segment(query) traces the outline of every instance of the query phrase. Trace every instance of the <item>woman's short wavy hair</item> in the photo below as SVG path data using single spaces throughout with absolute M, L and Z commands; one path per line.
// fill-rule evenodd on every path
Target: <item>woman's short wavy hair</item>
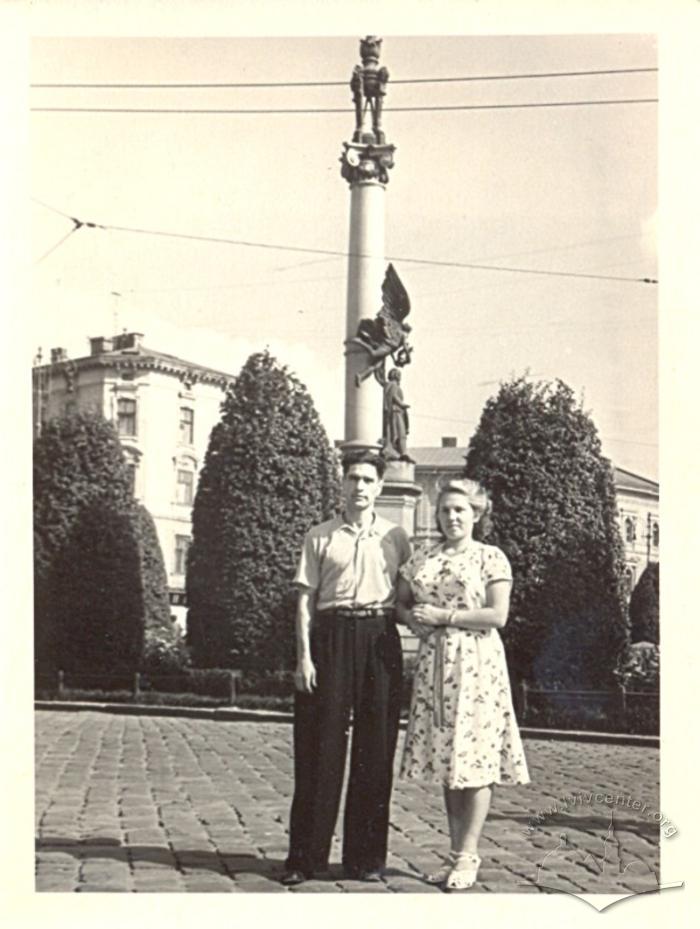
M 490 515 L 492 507 L 491 500 L 485 488 L 477 481 L 470 479 L 453 479 L 447 481 L 439 486 L 435 510 L 435 519 L 439 533 L 443 535 L 439 525 L 438 515 L 442 499 L 447 493 L 459 493 L 465 496 L 474 513 L 474 528 L 479 530 L 481 535 L 485 535 L 490 527 Z

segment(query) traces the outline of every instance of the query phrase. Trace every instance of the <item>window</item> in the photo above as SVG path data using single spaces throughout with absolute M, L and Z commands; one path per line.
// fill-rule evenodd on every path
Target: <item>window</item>
M 127 398 L 121 398 L 117 400 L 117 414 L 118 434 L 122 436 L 136 436 L 136 400 Z
M 429 496 L 427 488 L 425 488 L 417 505 L 417 528 L 419 532 L 429 534 L 433 526 L 433 514 L 434 508 Z
M 652 543 L 653 547 L 658 548 L 659 546 L 660 535 L 659 524 L 654 522 L 652 529 Z
M 194 481 L 194 475 L 192 471 L 178 469 L 177 473 L 176 496 L 176 502 L 180 504 L 192 505 L 193 501 Z
M 176 535 L 175 540 L 175 566 L 174 573 L 181 575 L 186 574 L 187 561 L 187 557 L 191 540 L 189 536 Z
M 635 520 L 631 517 L 627 517 L 625 520 L 625 538 L 626 542 L 631 543 L 635 542 L 636 538 L 636 531 Z
M 135 496 L 136 492 L 136 464 L 133 462 L 127 462 L 127 469 L 129 477 L 129 485 L 132 496 Z
M 188 407 L 180 407 L 180 414 L 179 425 L 180 443 L 188 445 L 192 445 L 194 436 L 194 410 Z
M 633 566 L 627 565 L 624 570 L 623 577 L 623 586 L 625 597 L 629 600 L 635 583 L 635 569 Z

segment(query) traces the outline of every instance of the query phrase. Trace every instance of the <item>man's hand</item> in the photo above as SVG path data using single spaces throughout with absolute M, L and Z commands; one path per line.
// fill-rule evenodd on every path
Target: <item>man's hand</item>
M 433 629 L 428 626 L 418 622 L 412 617 L 407 618 L 405 624 L 412 634 L 425 641 L 432 633 Z
M 317 682 L 316 677 L 316 669 L 310 657 L 299 659 L 294 676 L 295 687 L 299 692 L 311 693 L 315 687 Z
M 412 610 L 412 616 L 417 622 L 427 626 L 434 627 L 444 625 L 448 622 L 450 611 L 444 608 L 424 603 L 419 603 L 414 606 Z

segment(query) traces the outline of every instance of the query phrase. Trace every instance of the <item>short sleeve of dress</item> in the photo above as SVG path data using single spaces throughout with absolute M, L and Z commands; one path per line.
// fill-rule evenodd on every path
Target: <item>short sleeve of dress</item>
M 512 581 L 512 572 L 510 564 L 505 554 L 498 548 L 494 546 L 486 546 L 484 553 L 483 566 L 482 573 L 484 584 L 487 585 L 496 581 L 503 580 Z
M 408 561 L 412 553 L 412 548 L 407 534 L 402 530 L 397 546 L 397 549 L 399 557 L 399 565 L 402 566 Z
M 410 583 L 413 579 L 417 571 L 425 561 L 425 551 L 422 549 L 416 549 L 400 568 L 399 573 L 401 577 Z

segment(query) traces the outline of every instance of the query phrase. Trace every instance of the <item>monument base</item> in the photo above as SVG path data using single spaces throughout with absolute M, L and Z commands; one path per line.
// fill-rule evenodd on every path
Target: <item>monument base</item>
M 402 527 L 411 539 L 415 534 L 415 514 L 416 504 L 422 492 L 420 485 L 415 482 L 415 465 L 409 462 L 397 461 L 391 461 L 387 463 L 382 492 L 375 502 L 375 508 L 379 515 Z
M 380 441 L 372 443 L 362 439 L 354 439 L 339 443 L 338 447 L 341 454 L 356 452 L 370 452 L 376 455 L 380 455 L 382 447 Z

